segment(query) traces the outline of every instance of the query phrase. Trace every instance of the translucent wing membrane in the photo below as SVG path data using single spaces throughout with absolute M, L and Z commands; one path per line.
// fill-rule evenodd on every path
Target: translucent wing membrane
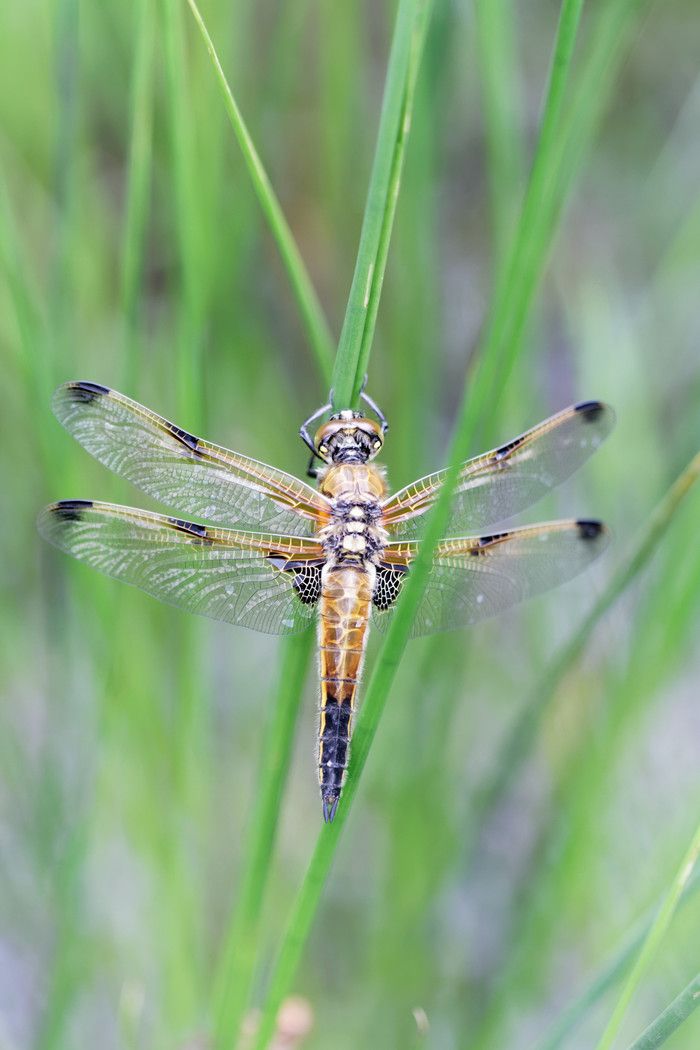
M 122 394 L 94 383 L 72 382 L 59 387 L 54 396 L 53 408 L 60 422 L 96 459 L 164 504 L 186 514 L 242 529 L 278 532 L 289 535 L 308 536 L 313 532 L 315 520 L 329 514 L 328 501 L 311 487 L 288 474 L 198 438 Z
M 497 614 L 519 602 L 564 582 L 586 569 L 609 543 L 609 532 L 601 523 L 594 521 L 561 521 L 506 531 L 483 537 L 444 540 L 438 545 L 429 580 L 413 625 L 412 636 L 420 636 L 475 623 Z M 391 605 L 398 595 L 403 579 L 417 553 L 418 545 L 413 542 L 389 543 L 383 553 L 383 565 L 379 568 L 373 619 L 380 628 L 386 627 L 392 614 Z
M 614 424 L 614 412 L 606 405 L 597 401 L 581 403 L 566 409 L 504 445 L 466 462 L 461 469 L 453 500 L 447 535 L 457 535 L 491 526 L 516 514 L 533 504 L 580 467 L 605 439 Z M 384 521 L 393 536 L 409 538 L 420 536 L 423 524 L 422 517 L 434 503 L 448 470 L 440 470 L 408 486 L 386 500 L 383 506 Z
M 261 535 L 206 527 L 195 523 L 122 506 L 73 499 L 54 504 L 42 510 L 38 524 L 40 533 L 54 545 L 106 574 L 139 587 L 156 598 L 192 612 L 273 634 L 303 631 L 312 617 L 319 594 L 323 549 L 313 541 L 290 536 Z

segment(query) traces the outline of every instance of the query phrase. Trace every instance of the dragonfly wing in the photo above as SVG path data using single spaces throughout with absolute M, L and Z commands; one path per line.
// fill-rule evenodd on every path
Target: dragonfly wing
M 413 638 L 469 625 L 498 614 L 519 602 L 565 582 L 584 570 L 602 553 L 609 541 L 609 531 L 598 521 L 560 521 L 506 531 L 488 536 L 443 540 L 438 546 L 428 582 L 417 612 L 412 631 Z M 418 549 L 415 542 L 389 543 L 383 553 L 384 561 L 377 571 L 373 614 L 375 623 L 382 629 L 391 620 L 392 608 Z
M 108 575 L 139 587 L 154 597 L 188 611 L 273 634 L 301 632 L 314 615 L 321 585 L 322 547 L 313 541 L 290 536 L 261 535 L 207 527 L 191 522 L 118 505 L 70 499 L 49 506 L 41 512 L 38 523 L 40 533 L 55 546 Z
M 238 528 L 303 536 L 310 536 L 318 518 L 328 514 L 328 501 L 319 493 L 293 476 L 196 437 L 124 395 L 94 383 L 73 381 L 59 387 L 53 398 L 54 412 L 61 423 L 96 459 L 164 504 L 186 514 Z
M 533 504 L 580 467 L 600 445 L 614 425 L 614 413 L 610 407 L 597 400 L 571 406 L 506 444 L 466 462 L 460 470 L 452 503 L 451 515 L 446 535 L 456 535 L 482 529 L 509 518 Z M 415 482 L 389 498 L 383 505 L 384 523 L 395 537 L 413 538 L 421 536 L 423 516 L 433 506 L 448 471 L 441 470 Z

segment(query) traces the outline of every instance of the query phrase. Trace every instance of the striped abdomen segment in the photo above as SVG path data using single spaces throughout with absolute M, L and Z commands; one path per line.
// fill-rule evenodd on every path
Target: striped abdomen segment
M 319 617 L 319 639 L 321 690 L 321 707 L 319 741 L 319 776 L 325 821 L 333 820 L 341 792 L 349 755 L 349 745 L 356 694 L 362 666 L 372 595 L 372 581 L 370 571 L 360 565 L 329 567 L 323 575 Z

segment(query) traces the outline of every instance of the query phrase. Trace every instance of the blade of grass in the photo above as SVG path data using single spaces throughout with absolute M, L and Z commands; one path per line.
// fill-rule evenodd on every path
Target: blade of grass
M 178 410 L 189 425 L 201 428 L 203 409 L 202 333 L 204 311 L 204 296 L 201 282 L 203 273 L 201 217 L 194 164 L 196 152 L 193 123 L 188 90 L 184 32 L 180 0 L 161 0 L 161 22 L 168 91 L 170 135 L 175 199 L 174 203 L 182 286 L 178 323 L 178 349 L 176 370 Z
M 609 1022 L 595 1050 L 610 1050 L 614 1043 L 629 1004 L 640 982 L 656 953 L 668 929 L 682 895 L 692 875 L 700 853 L 700 824 L 698 824 L 687 851 L 674 878 L 667 896 L 646 936 L 636 962 L 623 989 Z
M 700 1004 L 700 972 L 693 979 L 669 1005 L 630 1046 L 628 1050 L 657 1050 L 693 1012 Z
M 595 977 L 577 1000 L 563 1012 L 543 1042 L 537 1046 L 537 1050 L 561 1050 L 570 1034 L 577 1028 L 583 1018 L 597 1002 L 601 1000 L 608 990 L 618 983 L 629 968 L 632 961 L 639 951 L 660 908 L 655 907 L 649 914 L 645 915 L 622 946 Z M 680 904 L 685 904 L 700 887 L 700 872 L 695 872 L 683 891 Z
M 569 185 L 555 185 L 555 174 L 560 164 L 559 138 L 563 106 L 584 0 L 563 0 L 555 37 L 539 136 L 515 234 L 491 301 L 483 335 L 476 353 L 476 366 L 471 385 L 471 394 L 467 405 L 465 427 L 467 454 L 470 441 L 477 435 L 487 413 L 493 415 L 517 355 L 537 284 L 543 275 L 546 259 L 554 237 L 556 222 L 543 222 L 543 216 L 559 213 Z
M 429 5 L 418 0 L 402 0 L 397 16 L 387 77 L 379 136 L 357 263 L 344 326 L 346 341 L 342 342 L 337 355 L 346 391 L 351 393 L 363 343 L 365 318 L 373 326 L 399 186 L 419 61 L 428 21 Z M 337 842 L 359 782 L 359 774 L 364 765 L 373 733 L 364 732 L 353 752 L 354 775 L 348 780 L 343 803 L 333 823 L 323 827 L 293 911 L 271 981 L 255 1042 L 257 1050 L 265 1047 L 274 1033 L 278 1010 L 295 971 L 319 901 Z M 377 280 L 373 310 L 367 310 L 369 300 L 361 309 L 362 326 L 347 319 L 357 312 L 353 299 L 363 272 L 371 279 L 369 267 L 377 265 Z M 336 399 L 343 394 L 343 387 L 337 387 L 334 371 L 334 391 Z M 393 140 L 388 144 L 382 141 L 382 136 L 391 136 Z M 373 250 L 375 263 L 370 261 Z
M 214 1020 L 214 1048 L 222 1050 L 236 1044 L 245 1011 L 248 1005 L 257 959 L 258 936 L 264 891 L 268 880 L 271 856 L 279 819 L 283 790 L 290 762 L 297 718 L 315 636 L 313 630 L 288 640 L 281 663 L 276 697 L 271 708 L 258 782 L 259 788 L 253 804 L 246 845 L 243 850 L 244 864 L 235 904 L 228 925 L 224 948 L 216 974 L 212 1013 Z
M 411 120 L 417 78 L 430 12 L 430 0 L 400 0 L 390 54 L 376 146 L 354 273 L 332 377 L 333 406 L 336 411 L 355 404 L 366 372 L 382 287 Z
M 545 713 L 555 696 L 560 685 L 582 653 L 598 623 L 644 569 L 653 556 L 687 494 L 700 476 L 700 452 L 698 452 L 672 485 L 649 518 L 631 552 L 615 573 L 576 632 L 560 652 L 537 685 L 501 748 L 493 775 L 480 790 L 474 805 L 476 817 L 481 824 L 515 778 L 532 748 Z
M 522 145 L 519 130 L 518 93 L 515 36 L 516 26 L 515 7 L 511 0 L 478 0 L 475 4 L 475 29 L 478 39 L 477 50 L 480 60 L 485 132 L 487 142 L 489 190 L 493 239 L 493 269 L 496 280 L 511 237 L 522 173 Z
M 219 83 L 227 113 L 241 150 L 260 204 L 277 244 L 288 273 L 290 281 L 319 369 L 327 381 L 331 375 L 333 338 L 295 240 L 227 80 L 215 48 L 195 0 L 187 0 L 197 26 L 204 41 Z
M 649 0 L 616 0 L 601 10 L 586 61 L 577 80 L 571 105 L 563 112 L 563 85 L 560 81 L 573 56 L 573 42 L 581 15 L 582 0 L 563 4 L 557 37 L 562 46 L 561 56 L 553 61 L 550 77 L 550 88 L 555 87 L 553 102 L 545 106 L 543 126 L 548 143 L 544 158 L 536 156 L 523 206 L 523 221 L 516 236 L 511 270 L 506 272 L 503 286 L 496 294 L 482 359 L 493 362 L 482 378 L 489 406 L 497 403 L 517 358 L 529 311 L 529 305 L 542 273 L 575 176 L 592 141 L 624 54 L 624 44 Z M 476 375 L 475 386 L 482 377 Z
M 133 75 L 131 108 L 132 120 L 125 214 L 122 271 L 122 307 L 125 325 L 124 390 L 133 394 L 137 390 L 138 380 L 139 348 L 137 334 L 142 288 L 151 168 L 153 92 L 156 24 L 155 13 L 155 0 L 143 0 L 138 7 L 135 29 L 136 51 Z
M 347 785 L 334 823 L 323 828 L 293 909 L 271 979 L 257 1040 L 255 1044 L 256 1050 L 264 1050 L 272 1034 L 278 1009 L 293 977 L 316 911 L 341 832 L 352 806 L 362 772 L 421 597 L 426 583 L 433 551 L 447 523 L 451 496 L 457 478 L 460 462 L 466 457 L 474 425 L 465 394 L 454 441 L 450 468 L 439 499 L 429 516 L 419 554 L 408 577 L 369 683 L 355 733 Z M 360 337 L 357 315 L 347 328 L 355 333 L 354 343 L 345 343 L 350 349 Z M 353 350 L 347 349 L 344 376 L 349 384 Z M 560 91 L 559 74 L 550 81 L 550 90 Z M 563 42 L 558 36 L 557 47 L 566 49 L 571 46 L 567 35 Z M 397 22 L 397 32 L 401 31 L 405 43 L 406 26 Z M 368 274 L 369 260 L 363 271 Z M 560 68 L 555 59 L 554 68 Z

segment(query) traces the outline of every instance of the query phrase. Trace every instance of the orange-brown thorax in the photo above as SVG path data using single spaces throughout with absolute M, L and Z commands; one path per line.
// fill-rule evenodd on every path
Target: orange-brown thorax
M 321 492 L 330 499 L 342 499 L 348 502 L 366 503 L 368 500 L 379 501 L 384 498 L 387 488 L 383 472 L 378 467 L 368 464 L 344 464 L 330 465 L 321 477 L 320 488 Z

